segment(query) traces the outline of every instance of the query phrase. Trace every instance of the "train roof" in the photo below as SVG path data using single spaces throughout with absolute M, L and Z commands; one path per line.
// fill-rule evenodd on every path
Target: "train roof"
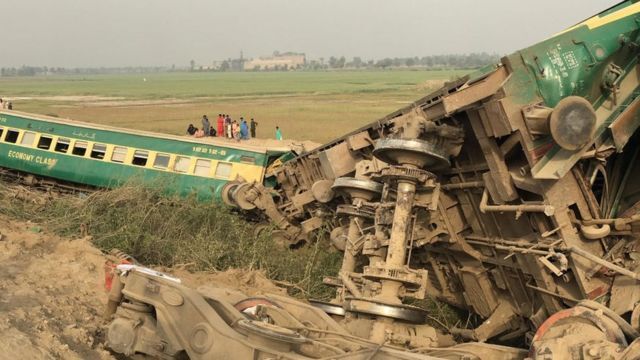
M 307 141 L 301 142 L 293 140 L 257 139 L 253 139 L 238 141 L 215 137 L 196 138 L 188 135 L 181 136 L 127 128 L 116 127 L 107 125 L 91 123 L 64 118 L 60 118 L 11 110 L 0 110 L 0 114 L 3 114 L 64 125 L 69 125 L 82 128 L 93 129 L 117 132 L 124 132 L 135 135 L 186 142 L 197 144 L 203 144 L 220 146 L 234 149 L 243 150 L 261 153 L 276 152 L 285 152 L 294 151 L 299 153 L 310 150 L 318 145 L 312 142 Z

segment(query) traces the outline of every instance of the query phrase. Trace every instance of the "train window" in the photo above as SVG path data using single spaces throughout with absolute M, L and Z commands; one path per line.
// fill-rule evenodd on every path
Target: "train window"
M 209 176 L 211 168 L 211 160 L 198 159 L 197 158 L 195 168 L 195 172 L 194 170 L 195 175 L 204 176 Z
M 250 164 L 255 164 L 256 159 L 254 158 L 256 157 L 248 156 L 242 156 L 241 155 L 240 162 Z
M 36 135 L 34 132 L 26 131 L 23 135 L 23 136 L 20 143 L 22 145 L 28 146 L 32 146 L 35 140 Z
M 162 154 L 158 153 L 155 158 L 153 166 L 155 168 L 165 169 L 168 168 L 169 164 L 170 156 L 167 154 Z
M 219 162 L 216 167 L 215 176 L 221 178 L 229 178 L 231 174 L 232 169 L 232 165 L 231 163 L 223 162 Z
M 12 143 L 16 143 L 18 138 L 19 132 L 14 130 L 8 130 L 5 138 L 5 142 Z
M 52 138 L 48 136 L 41 135 L 41 136 L 38 142 L 37 146 L 39 149 L 48 150 L 50 149 L 52 142 Z
M 0 128 L 0 137 L 1 137 L 4 131 L 4 128 Z
M 81 156 L 85 155 L 87 151 L 88 143 L 84 141 L 76 141 L 73 147 L 72 152 L 73 155 Z
M 127 153 L 127 148 L 125 147 L 115 146 L 113 152 L 111 159 L 114 162 L 123 163 L 126 157 Z
M 141 166 L 145 166 L 147 162 L 149 153 L 148 151 L 139 150 L 135 150 L 132 162 L 133 165 Z
M 174 170 L 177 172 L 187 172 L 189 168 L 190 162 L 190 158 L 188 157 L 184 157 L 178 156 L 176 159 L 176 164 L 175 162 Z
M 65 153 L 68 151 L 70 143 L 70 139 L 64 138 L 59 138 L 55 146 L 54 150 L 57 152 Z
M 104 159 L 106 151 L 107 146 L 105 144 L 101 144 L 95 143 L 97 144 L 94 144 L 91 152 L 90 155 L 91 158 L 100 159 Z

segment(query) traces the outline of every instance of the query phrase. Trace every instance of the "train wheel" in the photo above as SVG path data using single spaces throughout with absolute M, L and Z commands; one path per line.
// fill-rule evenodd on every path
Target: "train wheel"
M 596 310 L 582 306 L 577 306 L 556 313 L 549 317 L 538 329 L 534 337 L 529 354 L 529 358 L 537 360 L 550 359 L 568 359 L 575 358 L 587 360 L 592 359 L 617 359 L 628 345 L 623 329 L 612 319 L 600 310 Z

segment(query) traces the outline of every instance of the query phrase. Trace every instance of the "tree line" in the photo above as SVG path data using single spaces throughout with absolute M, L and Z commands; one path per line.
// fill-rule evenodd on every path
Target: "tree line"
M 446 69 L 472 69 L 481 67 L 485 65 L 499 62 L 500 56 L 497 54 L 484 53 L 458 54 L 437 55 L 418 57 L 401 57 L 387 58 L 376 60 L 364 60 L 360 57 L 354 57 L 348 61 L 344 56 L 340 57 L 330 57 L 326 62 L 323 58 L 309 61 L 306 67 L 313 70 L 330 69 L 362 69 L 412 68 L 416 67 L 435 70 Z
M 266 70 L 262 69 L 252 69 L 248 71 L 317 71 L 328 70 L 373 69 L 417 68 L 431 70 L 464 69 L 475 69 L 485 65 L 499 62 L 500 58 L 498 54 L 484 53 L 435 55 L 419 57 L 391 57 L 375 60 L 356 57 L 348 59 L 344 56 L 338 57 L 320 58 L 308 60 L 303 64 L 291 68 L 285 65 Z M 188 66 L 178 67 L 174 65 L 167 67 L 158 66 L 118 67 L 75 68 L 36 66 L 8 67 L 0 68 L 0 76 L 6 77 L 13 76 L 31 76 L 54 75 L 60 74 L 65 75 L 120 74 L 137 73 L 177 72 L 184 71 L 244 71 L 242 64 L 243 59 L 229 59 L 221 62 L 221 66 L 216 67 L 202 66 L 196 66 L 195 61 L 191 60 Z
M 0 68 L 0 76 L 6 77 L 13 76 L 22 76 L 26 77 L 31 76 L 54 75 L 79 75 L 102 74 L 117 74 L 140 73 L 149 73 L 170 71 L 173 68 L 164 67 L 145 67 L 141 66 L 135 67 L 98 67 L 94 68 L 88 67 L 84 68 L 76 67 L 72 68 L 40 66 L 28 66 L 24 65 L 20 67 L 4 67 Z

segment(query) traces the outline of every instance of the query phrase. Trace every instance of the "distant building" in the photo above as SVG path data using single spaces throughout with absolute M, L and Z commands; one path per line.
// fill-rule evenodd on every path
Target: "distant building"
M 306 58 L 305 54 L 295 53 L 285 53 L 281 54 L 276 52 L 272 57 L 261 57 L 254 59 L 244 61 L 244 71 L 259 70 L 278 70 L 297 69 L 303 67 L 306 62 Z

